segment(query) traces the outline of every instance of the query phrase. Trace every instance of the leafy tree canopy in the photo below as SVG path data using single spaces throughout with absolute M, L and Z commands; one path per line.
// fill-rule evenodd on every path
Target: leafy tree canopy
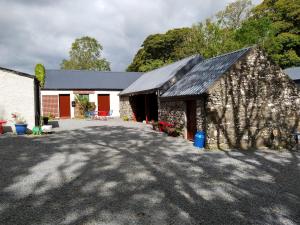
M 144 72 L 155 69 L 163 65 L 168 64 L 179 59 L 178 55 L 176 51 L 176 48 L 181 45 L 184 41 L 186 34 L 190 32 L 191 28 L 182 28 L 180 29 L 175 29 L 171 30 L 164 34 L 156 34 L 148 36 L 143 43 L 141 49 L 137 53 L 134 58 L 132 63 L 128 67 L 127 71 L 139 71 Z
M 219 12 L 212 18 L 200 23 L 196 24 L 189 28 L 176 29 L 170 30 L 164 34 L 157 34 L 148 36 L 145 40 L 141 48 L 134 57 L 133 61 L 128 67 L 127 71 L 138 71 L 145 72 L 175 61 L 194 54 L 200 54 L 206 58 L 215 56 L 227 52 L 236 50 L 240 48 L 257 44 L 264 48 L 268 53 L 271 58 L 283 68 L 300 65 L 300 0 L 265 0 L 259 5 L 254 8 L 250 0 L 237 0 Z
M 71 47 L 71 51 L 70 49 L 69 54 L 70 59 L 68 60 L 64 59 L 61 64 L 61 69 L 87 70 L 106 71 L 110 71 L 110 64 L 106 59 L 102 57 L 102 53 L 103 47 L 96 39 L 86 36 L 75 40 Z

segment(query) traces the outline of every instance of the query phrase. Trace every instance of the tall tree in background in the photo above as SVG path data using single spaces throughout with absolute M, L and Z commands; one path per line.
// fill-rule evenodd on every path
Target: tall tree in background
M 253 6 L 251 0 L 238 0 L 236 1 L 228 4 L 225 9 L 218 12 L 215 16 L 218 22 L 223 28 L 232 29 L 236 29 L 240 27 L 243 21 L 247 19 L 249 17 L 251 10 Z
M 262 4 L 258 5 L 254 10 L 254 15 L 251 19 L 255 21 L 266 19 L 270 21 L 270 30 L 272 33 L 268 39 L 268 41 L 264 43 L 264 47 L 273 59 L 276 62 L 283 67 L 297 66 L 300 65 L 300 0 L 264 0 Z
M 61 69 L 87 70 L 106 71 L 110 71 L 110 64 L 106 59 L 102 57 L 102 52 L 103 48 L 101 44 L 95 39 L 87 36 L 83 37 L 75 40 L 76 41 L 72 44 L 71 49 L 69 52 L 70 59 L 68 60 L 64 59 L 61 64 Z
M 266 50 L 272 59 L 283 68 L 300 65 L 300 0 L 265 0 L 259 5 L 254 8 L 250 0 L 239 0 L 229 4 L 225 9 L 220 11 L 212 18 L 200 23 L 194 25 L 190 28 L 178 29 L 171 30 L 164 34 L 150 35 L 144 42 L 141 48 L 136 55 L 132 63 L 128 68 L 129 71 L 148 71 L 172 62 L 194 54 L 199 54 L 207 58 L 257 44 Z
M 139 71 L 144 72 L 155 69 L 163 65 L 168 64 L 179 59 L 180 59 L 176 53 L 175 49 L 182 44 L 184 40 L 186 35 L 191 29 L 189 28 L 182 28 L 180 29 L 175 29 L 171 30 L 164 34 L 156 34 L 148 36 L 143 43 L 141 49 L 137 53 L 134 58 L 132 63 L 128 67 L 127 71 Z

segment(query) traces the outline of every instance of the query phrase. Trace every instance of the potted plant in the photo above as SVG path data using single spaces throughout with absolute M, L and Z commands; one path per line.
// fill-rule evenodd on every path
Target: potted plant
M 49 117 L 45 116 L 42 117 L 43 123 L 43 125 L 48 125 Z
M 16 132 L 18 135 L 22 135 L 26 134 L 27 129 L 27 125 L 26 120 L 17 113 L 13 113 L 12 116 L 12 117 L 14 121 Z

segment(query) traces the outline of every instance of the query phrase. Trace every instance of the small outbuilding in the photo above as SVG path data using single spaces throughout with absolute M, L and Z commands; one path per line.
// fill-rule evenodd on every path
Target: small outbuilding
M 143 74 L 141 77 L 134 82 L 127 88 L 120 93 L 120 113 L 122 118 L 125 117 L 131 120 L 134 120 L 140 122 L 144 121 L 148 122 L 153 120 L 156 121 L 158 120 L 158 116 L 159 102 L 158 97 L 166 90 L 179 80 L 198 63 L 202 60 L 202 56 L 196 55 L 194 56 L 188 57 L 176 62 L 154 70 Z
M 204 60 L 200 59 L 197 63 L 186 66 L 188 60 L 180 62 L 181 68 L 188 68 L 178 76 L 170 77 L 163 82 L 168 85 L 151 86 L 157 98 L 158 121 L 162 121 L 172 124 L 180 130 L 185 138 L 193 140 L 196 131 L 204 131 L 206 135 L 206 148 L 229 149 L 227 148 L 252 149 L 263 147 L 274 148 L 289 147 L 294 141 L 294 135 L 300 128 L 299 124 L 300 114 L 300 96 L 296 83 L 259 48 L 255 47 L 250 47 Z M 130 87 L 121 93 L 121 115 L 129 116 L 135 113 L 135 108 L 143 108 L 144 104 L 138 103 L 132 104 L 131 99 L 137 92 Z M 133 84 L 136 89 L 145 84 L 141 81 L 148 75 L 149 82 L 154 83 L 155 76 L 150 76 L 153 72 L 157 73 L 157 79 L 161 79 L 157 70 L 145 74 Z M 164 73 L 171 73 L 174 68 L 164 67 Z M 127 94 L 129 97 L 124 98 Z
M 76 70 L 46 70 L 45 83 L 44 87 L 41 91 L 42 99 L 42 112 L 43 116 L 51 116 L 57 118 L 74 118 L 79 116 L 79 109 L 75 103 L 76 95 L 82 96 L 88 99 L 91 103 L 95 105 L 95 110 L 99 112 L 112 112 L 112 117 L 119 117 L 119 93 L 126 88 L 142 75 L 142 73 L 128 72 L 106 72 L 98 71 Z
M 13 70 L 0 67 L 0 119 L 8 121 L 7 122 L 5 127 L 13 130 L 14 128 L 12 120 L 12 113 L 18 113 L 21 117 L 25 119 L 29 129 L 32 129 L 34 126 L 39 124 L 40 109 L 39 100 L 39 84 L 35 76 Z

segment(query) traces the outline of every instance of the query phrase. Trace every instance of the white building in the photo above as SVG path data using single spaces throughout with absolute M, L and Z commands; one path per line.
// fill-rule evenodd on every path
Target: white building
M 45 86 L 41 92 L 42 115 L 47 116 L 51 115 L 57 118 L 75 118 L 75 95 L 83 95 L 87 97 L 90 102 L 94 103 L 98 112 L 107 112 L 111 111 L 114 118 L 120 116 L 119 109 L 119 93 L 142 75 L 142 73 L 128 72 L 105 72 L 97 71 L 75 70 L 46 70 Z
M 12 118 L 12 113 L 17 113 L 26 120 L 29 130 L 39 123 L 39 89 L 38 82 L 34 76 L 16 71 L 0 67 L 0 120 L 6 120 L 5 128 L 9 128 L 14 129 Z

